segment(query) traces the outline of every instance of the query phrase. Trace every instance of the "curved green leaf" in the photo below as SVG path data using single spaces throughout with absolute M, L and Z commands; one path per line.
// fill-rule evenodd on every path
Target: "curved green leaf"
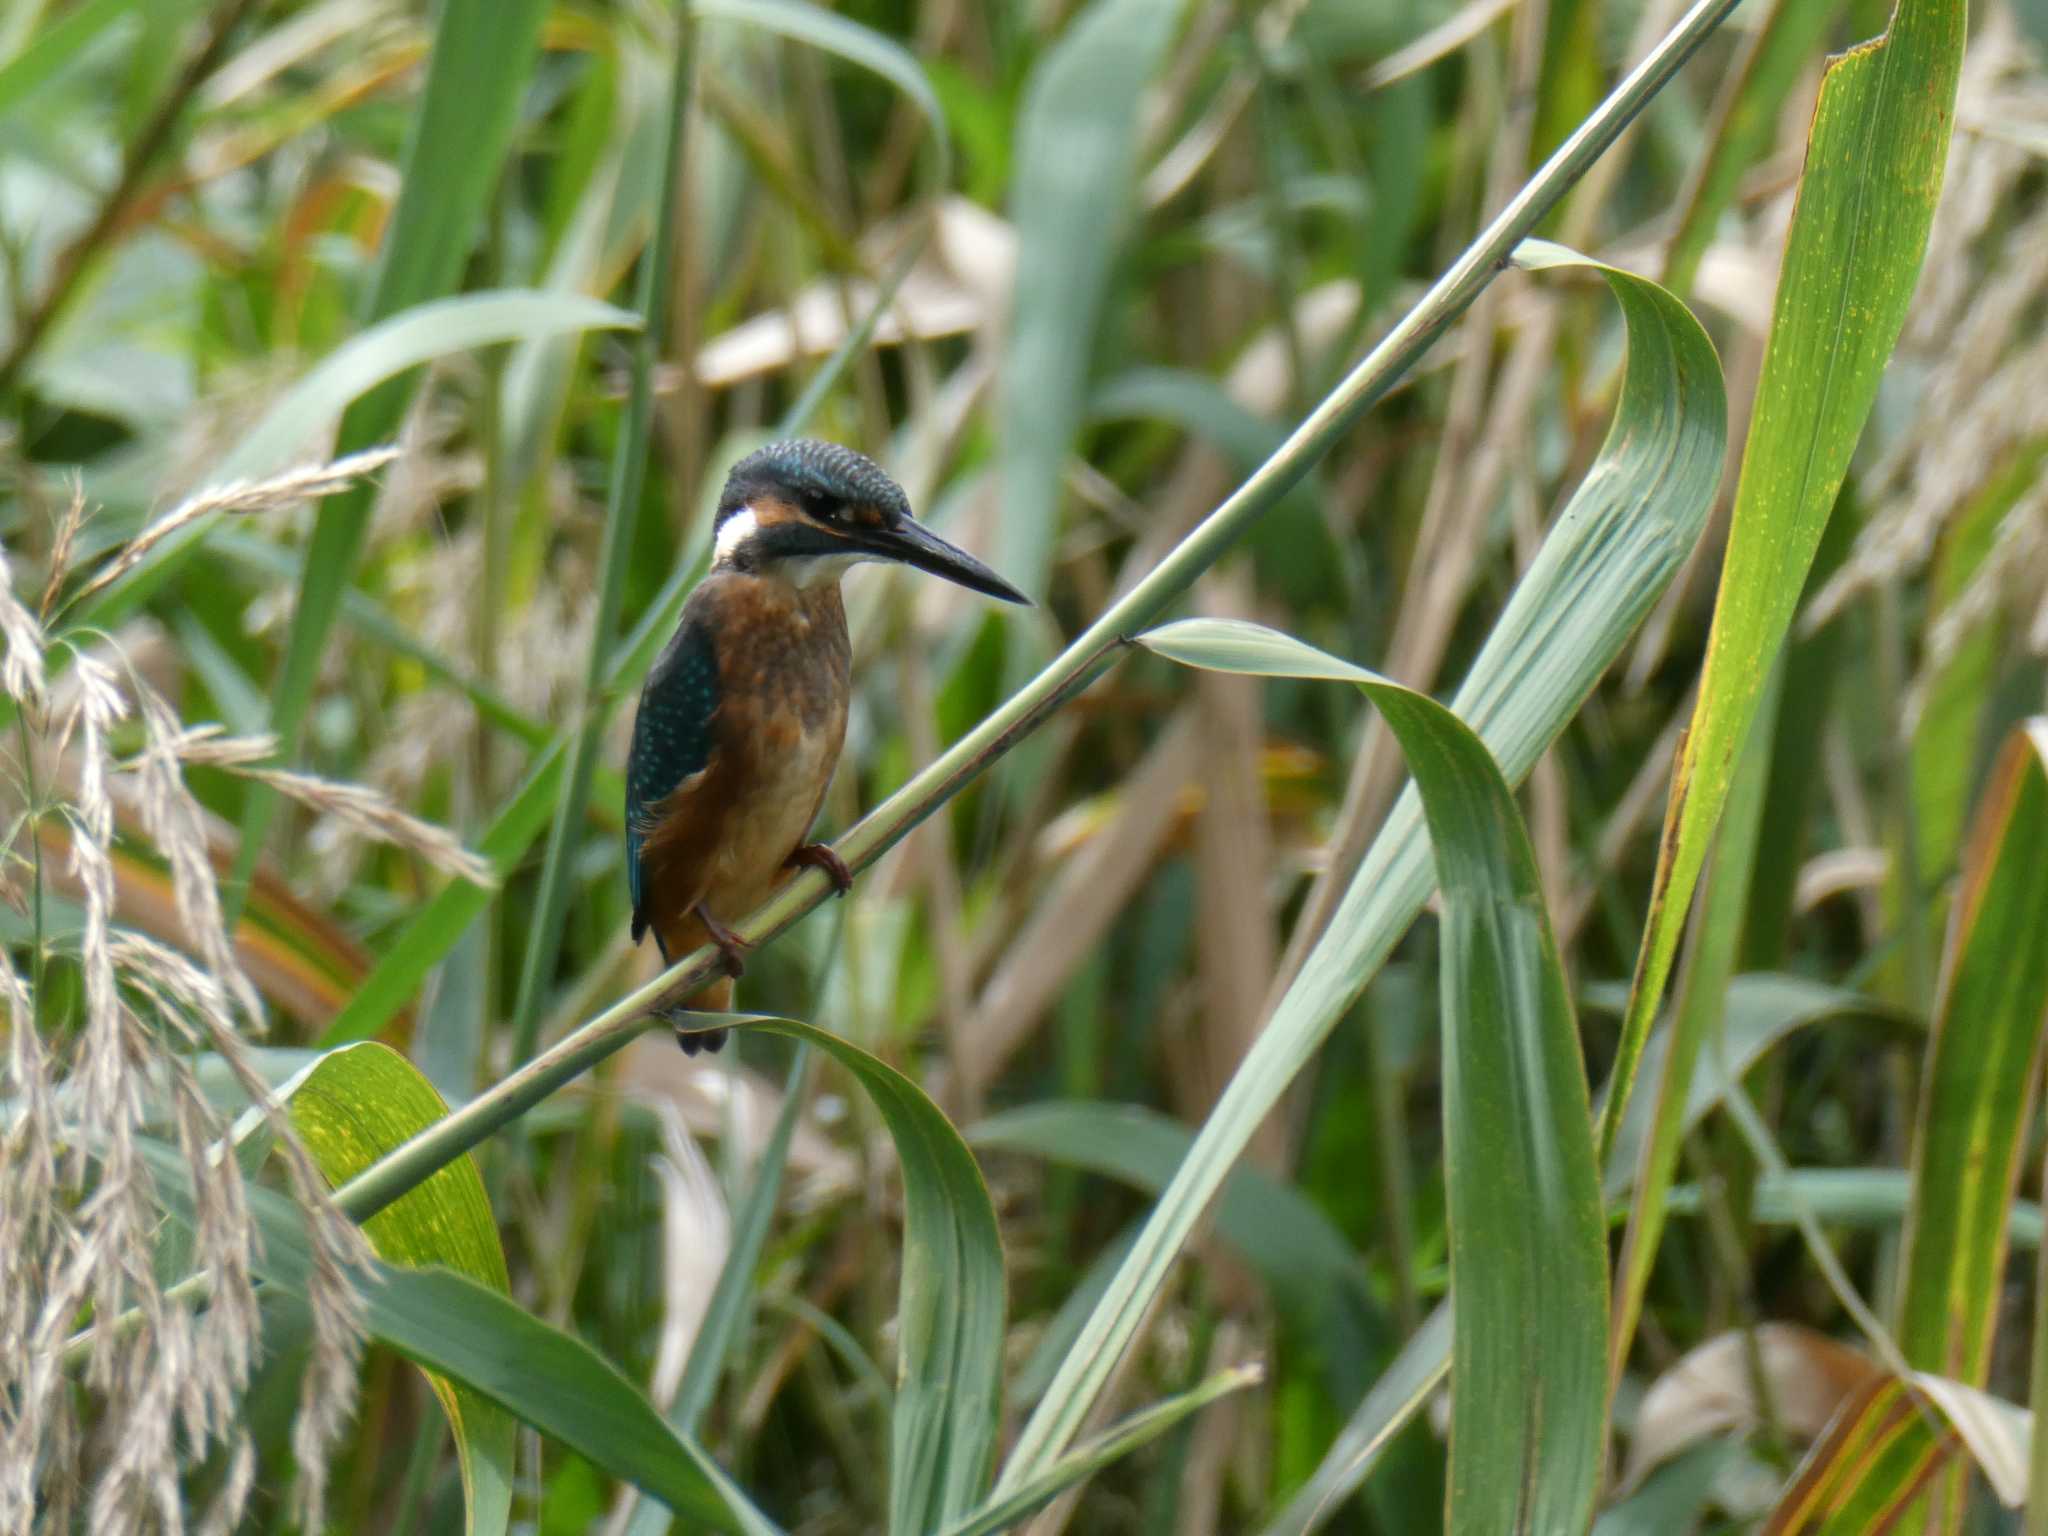
M 1311 1476 L 1265 1529 L 1264 1536 L 1306 1536 L 1332 1517 L 1371 1470 L 1385 1445 L 1422 1409 L 1450 1364 L 1451 1314 L 1447 1305 L 1431 1315 L 1366 1395 Z M 1787 975 L 1755 974 L 1736 978 L 1727 991 L 1719 1048 L 1704 1055 L 1704 1067 L 1692 1079 L 1682 1127 L 1688 1131 L 1771 1049 L 1801 1029 L 1832 1020 L 1861 1019 L 1898 1032 L 1908 1024 L 1903 1016 L 1854 993 Z M 1611 1208 L 1626 1198 L 1639 1164 L 1638 1150 L 1648 1131 L 1650 1111 L 1646 1101 L 1637 1101 L 1623 1120 L 1603 1195 Z M 1645 1070 L 1657 1071 L 1669 1042 L 1668 1028 L 1654 1034 L 1644 1055 Z
M 1452 1299 L 1457 1320 L 1452 1342 L 1449 1531 L 1542 1533 L 1583 1530 L 1591 1523 L 1606 1433 L 1606 1243 L 1588 1100 L 1575 1018 L 1543 900 L 1533 849 L 1506 779 L 1472 729 L 1437 702 L 1277 632 L 1237 620 L 1190 620 L 1149 631 L 1137 643 L 1185 664 L 1231 673 L 1350 680 L 1370 698 L 1400 743 L 1424 805 L 1443 902 L 1441 946 L 1445 1160 Z
M 636 1385 L 576 1336 L 548 1325 L 504 1297 L 445 1269 L 398 1270 L 386 1267 L 369 1294 L 369 1322 L 374 1337 L 419 1363 L 455 1375 L 603 1469 L 659 1499 L 680 1517 L 749 1536 L 777 1536 L 777 1527 L 762 1515 L 694 1438 L 675 1433 Z
M 1617 412 L 1600 454 L 1546 540 L 1479 656 L 1452 706 L 1477 729 L 1511 783 L 1521 778 L 1563 727 L 1693 547 L 1713 500 L 1725 444 L 1725 398 L 1719 366 L 1703 330 L 1681 303 L 1645 278 L 1600 268 L 1622 309 L 1629 349 Z M 1410 788 L 1352 881 L 1331 924 L 1248 1053 L 1051 1387 L 1023 1431 L 1002 1476 L 1006 1484 L 1036 1473 L 1075 1434 L 1199 1218 L 1260 1124 L 1408 927 L 1432 888 L 1433 874 L 1420 801 Z M 1551 266 L 1573 259 L 1558 248 L 1523 246 L 1530 261 Z
M 836 55 L 887 80 L 918 109 L 933 137 L 938 157 L 934 184 L 942 187 L 950 184 L 951 146 L 944 110 L 917 57 L 888 36 L 805 0 L 691 0 L 690 10 L 699 18 L 730 20 L 774 32 L 790 40 Z
M 222 484 L 276 473 L 301 454 L 358 398 L 388 381 L 438 357 L 495 343 L 580 329 L 631 328 L 639 323 L 633 315 L 586 296 L 530 290 L 506 290 L 457 296 L 418 305 L 373 326 L 343 344 L 284 393 L 217 468 L 214 479 Z M 123 578 L 79 606 L 81 623 L 106 623 L 110 615 L 127 611 L 190 556 L 218 517 L 202 519 L 169 538 Z M 304 580 L 315 580 L 316 559 L 308 558 Z
M 271 473 L 284 466 L 358 398 L 387 381 L 438 358 L 492 344 L 591 329 L 637 329 L 640 319 L 631 313 L 585 295 L 533 289 L 510 289 L 457 295 L 423 302 L 377 323 L 334 350 L 272 406 L 219 467 L 221 479 L 251 478 Z
M 448 1111 L 439 1093 L 405 1057 L 378 1043 L 364 1043 L 326 1054 L 283 1089 L 292 1125 L 330 1185 L 337 1186 Z M 501 1294 L 509 1291 L 509 1274 L 484 1186 L 473 1157 L 465 1154 L 363 1224 L 379 1257 L 401 1267 L 446 1266 Z M 503 1533 L 509 1522 L 517 1424 L 497 1403 L 464 1383 L 429 1368 L 428 1381 L 448 1417 L 458 1451 L 470 1533 Z
M 996 1433 L 1005 1302 L 1002 1252 L 995 1213 L 974 1158 L 958 1133 L 918 1085 L 850 1042 L 810 1024 L 786 1019 L 718 1014 L 704 1016 L 707 1025 L 756 1029 L 811 1045 L 833 1056 L 857 1078 L 890 1129 L 904 1178 L 905 1232 L 897 1325 L 900 1360 L 892 1434 L 889 1530 L 899 1536 L 924 1536 L 967 1515 L 984 1493 Z
M 379 1262 L 362 1293 L 369 1336 L 427 1368 L 458 1380 L 612 1473 L 660 1499 L 678 1514 L 712 1528 L 752 1536 L 777 1536 L 777 1528 L 759 1513 L 695 1440 L 672 1431 L 638 1388 L 581 1340 L 532 1316 L 499 1292 L 442 1266 L 414 1269 Z M 310 1286 L 311 1252 L 300 1210 L 277 1190 L 251 1185 L 248 1206 L 262 1241 L 256 1271 L 264 1281 L 304 1300 Z M 142 1139 L 137 1144 L 156 1181 L 158 1197 L 175 1218 L 196 1220 L 190 1169 L 177 1148 Z

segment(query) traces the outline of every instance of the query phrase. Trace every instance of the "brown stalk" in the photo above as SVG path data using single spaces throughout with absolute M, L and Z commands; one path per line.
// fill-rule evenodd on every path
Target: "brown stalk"
M 1123 812 L 1112 827 L 1096 838 L 1055 879 L 985 986 L 974 1012 L 974 1028 L 955 1055 L 944 1086 L 951 1102 L 976 1100 L 1061 991 L 1075 967 L 1095 947 L 1151 867 L 1159 848 L 1178 818 L 1180 791 L 1198 771 L 1199 743 L 1193 711 L 1184 711 L 1165 729 L 1123 787 Z
M 1192 1066 L 1195 1100 L 1182 1106 L 1192 1124 L 1205 1118 L 1240 1063 L 1259 1027 L 1266 984 L 1276 964 L 1278 946 L 1269 888 L 1274 853 L 1262 772 L 1263 687 L 1256 678 L 1204 671 L 1196 680 L 1196 711 L 1203 737 L 1199 774 L 1205 793 L 1195 826 L 1200 1024 Z M 1241 566 L 1205 582 L 1201 610 L 1214 617 L 1252 617 L 1250 585 Z M 1284 1133 L 1278 1120 L 1268 1119 L 1252 1142 L 1251 1156 L 1264 1167 L 1277 1167 L 1285 1151 Z

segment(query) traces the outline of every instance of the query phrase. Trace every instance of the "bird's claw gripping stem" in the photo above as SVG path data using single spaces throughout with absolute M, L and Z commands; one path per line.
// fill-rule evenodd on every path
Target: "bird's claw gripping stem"
M 695 910 L 695 914 L 704 927 L 712 944 L 719 950 L 727 974 L 736 979 L 745 974 L 744 956 L 750 945 L 716 918 L 700 903 Z
M 794 868 L 811 867 L 824 871 L 840 896 L 846 895 L 852 887 L 854 874 L 833 848 L 824 843 L 801 843 L 785 860 L 785 866 Z

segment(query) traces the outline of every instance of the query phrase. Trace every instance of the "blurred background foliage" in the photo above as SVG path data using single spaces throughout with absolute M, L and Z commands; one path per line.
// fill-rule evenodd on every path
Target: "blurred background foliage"
M 823 827 L 836 835 L 984 716 L 1233 489 L 1679 15 L 1670 0 L 848 1 L 827 15 L 765 0 L 717 0 L 698 10 L 645 483 L 626 525 L 604 515 L 633 372 L 628 334 L 531 327 L 439 356 L 340 445 L 397 444 L 338 563 L 305 502 L 217 521 L 190 555 L 113 589 L 94 617 L 186 721 L 296 737 L 298 766 L 373 789 L 498 860 L 502 889 L 468 902 L 416 853 L 231 774 L 194 768 L 242 959 L 274 1018 L 266 1063 L 374 1034 L 459 1102 L 654 971 L 628 941 L 618 776 L 638 673 L 697 563 L 723 468 L 774 429 L 892 278 L 902 285 L 805 428 L 880 457 L 927 519 L 1043 598 L 1025 614 L 875 567 L 849 579 L 856 702 Z M 1786 1385 L 1826 1375 L 1848 1319 L 1783 1203 L 1796 1178 L 1863 1294 L 1888 1310 L 1922 1062 L 1966 827 L 2002 740 L 2042 704 L 2048 635 L 2048 14 L 2036 0 L 1975 6 L 1947 178 L 1919 291 L 1794 629 L 1735 966 L 1861 992 L 1871 1005 L 1787 1036 L 1747 1079 L 1789 1172 L 1716 1117 L 1692 1133 L 1615 1409 L 1638 1498 L 1657 1432 L 1684 1478 L 1628 1530 L 1749 1529 L 1827 1416 Z M 88 563 L 233 464 L 285 391 L 387 313 L 458 290 L 553 290 L 629 305 L 657 220 L 677 8 L 651 0 L 507 6 L 449 101 L 505 101 L 505 156 L 444 155 L 441 244 L 394 219 L 439 12 L 399 0 L 12 0 L 0 13 L 0 267 L 7 277 L 0 523 L 18 590 L 35 591 L 77 486 L 92 511 L 67 558 Z M 1021 1419 L 1329 908 L 1322 873 L 1392 805 L 1400 764 L 1348 689 L 1182 671 L 1134 655 L 749 967 L 745 1006 L 817 1022 L 921 1081 L 977 1147 L 1001 1222 L 1010 1297 L 1004 1423 Z M 787 1085 L 801 1088 L 780 1202 L 700 1432 L 776 1521 L 820 1536 L 881 1526 L 902 1202 L 878 1112 L 834 1070 L 787 1075 L 788 1042 L 758 1035 L 694 1064 L 653 1034 L 480 1153 L 516 1301 L 671 1395 Z M 1435 923 L 1419 922 L 1267 1126 L 1112 1394 L 1131 1408 L 1253 1359 L 1267 1375 L 1102 1474 L 1039 1528 L 1152 1533 L 1265 1529 L 1446 1287 Z M 1600 285 L 1511 273 L 1195 587 L 1191 612 L 1257 620 L 1447 696 L 1613 416 L 1621 327 Z M 1720 351 L 1739 455 L 1824 53 L 1883 31 L 1877 0 L 1749 0 L 1563 203 L 1543 232 L 1671 286 Z M 1733 476 L 1701 548 L 1520 794 L 1596 1085 L 1605 1079 L 1657 852 L 1658 814 L 1701 664 Z M 332 1530 L 453 1530 L 464 1497 L 449 1432 L 418 1372 L 373 1350 L 329 1498 Z M 560 923 L 536 928 L 553 781 L 531 790 L 546 744 L 580 717 L 593 636 L 614 644 L 588 805 L 560 842 Z M 1402 1532 L 1442 1521 L 1445 1446 L 1426 1415 L 1399 1435 L 1360 1492 L 1317 1512 L 1334 1529 Z M 544 1533 L 625 1529 L 630 1497 L 573 1448 L 527 1434 L 514 1519 Z M 263 1364 L 248 1405 L 260 1463 L 248 1528 L 284 1528 L 294 1352 Z M 117 847 L 119 920 L 178 942 L 165 869 L 139 833 Z M 1991 1391 L 2025 1401 L 2031 1255 L 1998 1277 Z M 1768 1318 L 1776 1329 L 1672 1408 L 1662 1378 L 1689 1349 Z M 82 909 L 50 861 L 48 1007 L 77 1005 L 64 939 Z M 289 684 L 292 624 L 317 584 L 336 611 L 300 689 Z M 615 613 L 604 612 L 607 527 L 629 526 Z M 321 454 L 319 435 L 270 444 L 262 469 Z M 2038 1128 L 2026 1130 L 2024 1194 L 2038 1199 Z

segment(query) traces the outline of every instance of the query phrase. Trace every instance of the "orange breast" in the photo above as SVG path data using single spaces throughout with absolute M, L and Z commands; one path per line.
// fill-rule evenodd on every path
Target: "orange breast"
M 849 686 L 849 651 L 843 611 L 835 583 L 805 592 L 768 579 L 728 572 L 708 579 L 720 684 L 708 766 L 655 807 L 655 825 L 642 851 L 655 927 L 671 959 L 697 947 L 705 936 L 691 914 L 700 901 L 722 922 L 735 923 L 760 904 L 786 875 L 785 860 L 806 836 L 819 810 L 843 743 Z

